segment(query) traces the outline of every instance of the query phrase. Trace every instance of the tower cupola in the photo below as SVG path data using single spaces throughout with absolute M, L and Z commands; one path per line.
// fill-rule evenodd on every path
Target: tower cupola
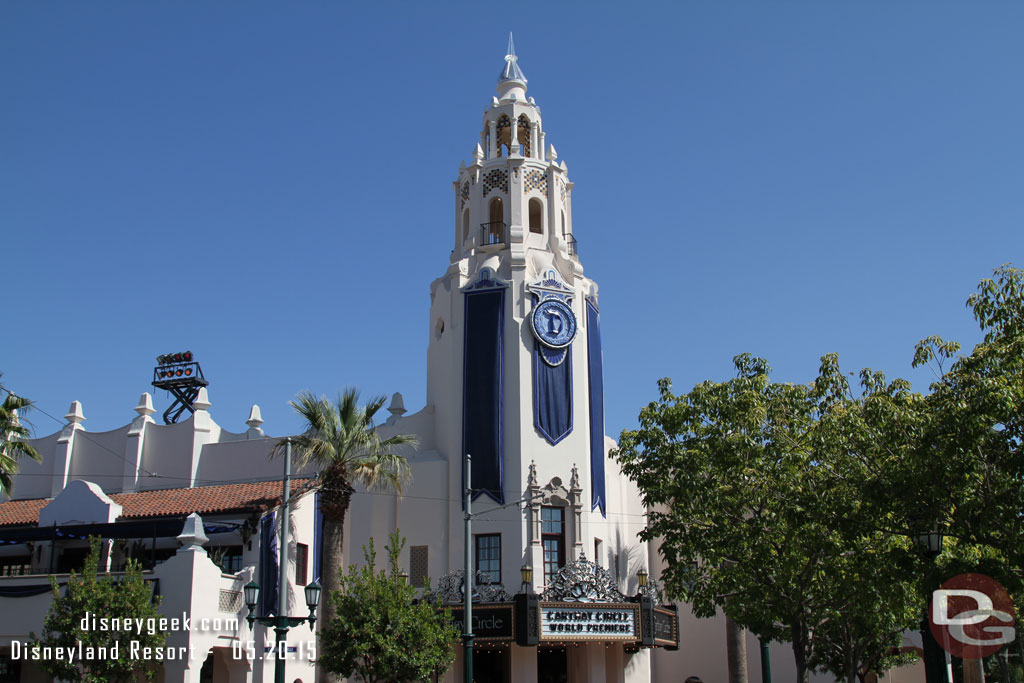
M 520 67 L 519 67 L 512 34 L 510 32 L 507 52 L 504 66 L 498 80 L 497 90 L 501 101 L 510 100 L 521 100 L 525 99 L 527 80 Z
M 455 239 L 451 257 L 453 264 L 467 258 L 466 266 L 471 272 L 485 265 L 495 272 L 524 269 L 532 253 L 533 271 L 543 273 L 553 267 L 569 280 L 582 273 L 572 229 L 571 201 L 572 187 L 565 164 L 547 144 L 539 105 L 526 94 L 527 80 L 519 64 L 513 38 L 510 33 L 504 65 L 498 77 L 497 92 L 484 112 L 478 143 L 473 146 L 472 163 L 460 165 L 458 178 L 453 185 L 455 193 Z

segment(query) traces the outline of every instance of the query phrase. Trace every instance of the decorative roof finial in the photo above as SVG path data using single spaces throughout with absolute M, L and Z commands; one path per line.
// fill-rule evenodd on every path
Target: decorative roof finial
M 515 53 L 513 37 L 510 31 L 507 53 L 505 57 L 505 65 L 498 80 L 500 84 L 507 81 L 517 81 L 522 83 L 524 87 L 528 81 L 517 63 L 517 56 Z

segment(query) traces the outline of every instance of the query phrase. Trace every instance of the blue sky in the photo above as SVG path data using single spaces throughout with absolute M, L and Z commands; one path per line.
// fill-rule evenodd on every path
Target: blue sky
M 6 301 L 0 356 L 4 384 L 58 417 L 80 399 L 91 431 L 128 423 L 158 354 L 192 348 L 209 379 L 214 418 L 231 431 L 243 431 L 250 404 L 258 403 L 272 435 L 300 429 L 286 402 L 304 388 L 331 395 L 351 384 L 369 394 L 402 391 L 411 411 L 424 404 L 430 282 L 447 268 L 453 223 L 451 189 L 460 160 L 469 160 L 500 69 L 510 29 L 547 133 L 574 180 L 574 227 L 586 273 L 601 285 L 608 433 L 616 437 L 656 395 L 656 379 L 670 375 L 680 391 L 705 378 L 728 379 L 733 355 L 746 351 L 768 358 L 779 381 L 809 382 L 823 353 L 836 351 L 849 372 L 870 365 L 926 388 L 931 374 L 909 369 L 914 342 L 932 333 L 974 344 L 979 335 L 963 302 L 980 280 L 1005 261 L 1023 266 L 1021 228 L 1024 223 L 1024 4 L 1013 2 L 808 2 L 534 3 L 5 2 L 0 7 L 0 252 Z M 58 424 L 38 411 L 32 419 L 40 436 L 57 430 Z M 154 392 L 158 412 L 170 403 L 166 393 Z

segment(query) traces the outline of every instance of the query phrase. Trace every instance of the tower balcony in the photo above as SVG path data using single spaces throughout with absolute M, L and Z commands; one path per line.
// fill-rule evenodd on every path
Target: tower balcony
M 507 243 L 507 224 L 501 221 L 492 221 L 494 222 L 481 223 L 481 236 L 479 244 L 482 246 L 497 245 L 501 245 Z

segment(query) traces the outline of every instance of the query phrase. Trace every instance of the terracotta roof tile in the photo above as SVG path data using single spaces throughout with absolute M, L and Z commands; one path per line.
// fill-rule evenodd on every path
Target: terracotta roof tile
M 19 500 L 0 503 L 0 526 L 37 524 L 40 510 L 52 499 L 46 498 Z
M 261 482 L 153 490 L 130 493 L 110 493 L 110 498 L 124 508 L 118 520 L 137 519 L 186 515 L 194 512 L 205 514 L 269 509 L 280 503 L 281 481 Z M 0 503 L 0 526 L 37 524 L 41 509 L 53 499 L 41 498 Z M 307 478 L 291 480 L 291 494 L 295 495 L 309 488 L 314 480 Z

